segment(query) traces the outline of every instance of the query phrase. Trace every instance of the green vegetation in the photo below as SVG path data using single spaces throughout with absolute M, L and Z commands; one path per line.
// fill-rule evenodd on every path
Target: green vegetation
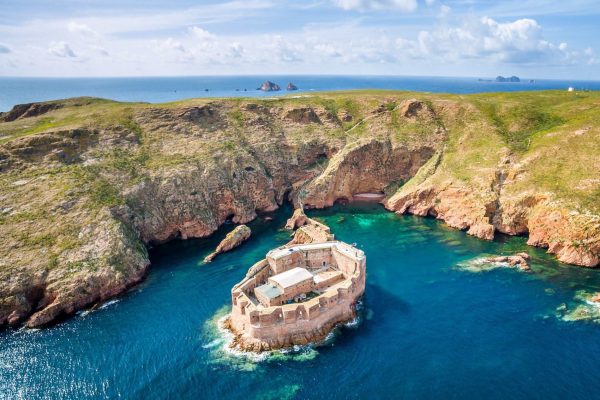
M 302 149 L 306 158 L 322 148 L 341 149 L 349 143 L 368 137 L 389 138 L 395 146 L 410 147 L 443 140 L 444 148 L 428 161 L 412 180 L 392 183 L 385 189 L 388 195 L 403 184 L 406 189 L 427 180 L 433 184 L 450 180 L 478 187 L 489 187 L 491 174 L 507 156 L 513 163 L 526 165 L 510 189 L 515 193 L 544 193 L 581 211 L 599 213 L 600 207 L 600 93 L 535 92 L 478 94 L 465 96 L 387 91 L 349 91 L 270 99 L 194 99 L 164 104 L 123 103 L 87 98 L 62 101 L 63 107 L 38 116 L 0 124 L 0 161 L 16 162 L 0 172 L 0 193 L 4 204 L 0 209 L 0 252 L 13 255 L 19 262 L 4 269 L 25 266 L 61 267 L 66 254 L 81 247 L 90 238 L 79 236 L 85 226 L 95 226 L 107 216 L 112 207 L 128 204 L 127 190 L 163 174 L 175 174 L 179 169 L 194 168 L 226 172 L 238 165 L 255 165 L 273 157 L 283 161 L 296 149 Z M 313 107 L 322 117 L 323 123 L 289 124 L 284 117 L 286 111 L 296 107 Z M 177 116 L 185 107 L 213 106 L 216 120 L 205 124 L 180 120 Z M 59 131 L 66 132 L 73 129 L 94 132 L 86 137 L 56 135 L 61 144 L 51 141 L 25 142 L 42 133 Z M 403 101 L 416 98 L 434 113 L 420 113 L 410 119 L 400 113 Z M 120 270 L 126 267 L 111 258 L 98 261 L 79 261 L 69 264 L 69 270 L 92 268 L 108 263 Z M 325 156 L 315 156 L 304 168 L 324 171 L 329 161 Z M 134 232 L 126 231 L 128 240 L 140 255 L 145 251 Z M 20 157 L 10 155 L 19 147 L 36 148 Z M 266 108 L 256 111 L 246 108 L 250 102 Z M 283 165 L 266 163 L 264 168 L 288 168 Z M 61 160 L 56 153 L 81 156 Z M 219 118 L 228 120 L 222 125 L 218 124 Z
M 563 119 L 544 110 L 538 106 L 530 104 L 520 104 L 512 106 L 507 106 L 496 103 L 480 103 L 479 107 L 495 126 L 505 142 L 512 150 L 519 151 L 526 151 L 529 147 L 534 134 L 553 128 L 563 123 Z

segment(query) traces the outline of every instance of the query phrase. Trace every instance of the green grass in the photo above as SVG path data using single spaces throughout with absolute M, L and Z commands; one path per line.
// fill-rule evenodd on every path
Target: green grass
M 528 104 L 522 104 L 511 106 L 507 109 L 496 103 L 481 103 L 479 106 L 481 110 L 489 119 L 497 129 L 499 133 L 505 142 L 512 150 L 523 152 L 530 148 L 532 136 L 537 133 L 548 130 L 564 123 L 564 120 L 558 116 L 544 110 L 539 106 Z

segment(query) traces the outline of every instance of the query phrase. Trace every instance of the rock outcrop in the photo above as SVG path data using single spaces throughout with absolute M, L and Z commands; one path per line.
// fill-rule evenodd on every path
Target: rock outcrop
M 314 109 L 309 107 L 305 107 L 301 108 L 296 108 L 288 111 L 285 118 L 290 121 L 301 124 L 306 124 L 315 123 L 320 124 L 322 123 L 319 117 L 316 113 Z
M 294 91 L 298 90 L 298 87 L 294 84 L 290 82 L 290 84 L 289 82 L 286 88 L 289 91 Z
M 401 182 L 407 180 L 414 175 L 417 171 L 436 151 L 435 144 L 429 145 L 425 143 L 413 150 L 402 146 L 396 147 L 389 140 L 369 139 L 364 139 L 347 146 L 335 155 L 329 162 L 326 169 L 317 177 L 307 184 L 300 193 L 302 203 L 309 208 L 313 207 L 320 208 L 331 206 L 338 200 L 351 200 L 354 193 L 381 192 L 389 185 L 394 182 Z
M 528 262 L 530 258 L 527 253 L 520 253 L 510 256 L 498 256 L 488 257 L 485 259 L 487 262 L 507 265 L 509 267 L 515 267 L 521 270 L 525 271 L 529 271 L 530 269 Z
M 294 230 L 306 224 L 309 219 L 305 214 L 302 208 L 297 208 L 296 210 L 295 208 L 293 215 L 287 221 L 285 227 L 287 229 Z
M 280 91 L 281 89 L 281 87 L 275 83 L 274 83 L 270 81 L 266 81 L 256 90 L 260 90 L 268 92 L 273 91 Z
M 238 225 L 234 230 L 227 234 L 225 238 L 221 241 L 217 247 L 214 252 L 205 257 L 204 262 L 207 263 L 213 261 L 215 257 L 219 254 L 229 251 L 239 246 L 248 239 L 250 238 L 251 234 L 251 229 L 246 225 Z
M 10 110 L 2 115 L 2 119 L 6 122 L 10 122 L 16 120 L 16 119 L 33 117 L 41 115 L 53 110 L 55 110 L 63 107 L 63 105 L 59 103 L 29 103 L 16 105 Z

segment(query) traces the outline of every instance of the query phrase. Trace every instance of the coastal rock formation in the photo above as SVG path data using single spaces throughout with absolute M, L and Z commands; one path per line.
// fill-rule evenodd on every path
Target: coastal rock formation
M 322 243 L 334 240 L 334 236 L 331 232 L 328 226 L 310 218 L 306 218 L 305 222 L 295 230 L 292 240 L 287 245 L 317 243 Z
M 528 262 L 530 258 L 527 253 L 520 253 L 510 256 L 501 256 L 487 257 L 485 260 L 488 262 L 500 264 L 505 264 L 510 267 L 516 267 L 524 271 L 529 271 L 530 269 Z
M 238 225 L 234 230 L 227 234 L 225 238 L 221 241 L 217 247 L 214 252 L 205 257 L 204 261 L 205 263 L 210 262 L 219 254 L 229 251 L 239 246 L 251 236 L 251 229 L 246 225 Z
M 300 195 L 303 203 L 308 208 L 312 207 L 321 208 L 333 205 L 336 200 L 343 200 L 350 201 L 354 193 L 377 192 L 382 192 L 390 183 L 403 181 L 408 179 L 416 173 L 420 166 L 428 160 L 436 150 L 434 142 L 429 145 L 423 142 L 422 146 L 412 150 L 402 146 L 396 147 L 389 140 L 365 139 L 356 142 L 346 147 L 332 157 L 324 171 L 304 187 Z
M 26 104 L 22 104 L 16 105 L 8 112 L 2 113 L 1 118 L 6 122 L 10 122 L 20 118 L 24 118 L 35 117 L 46 113 L 50 111 L 58 109 L 63 107 L 63 105 L 59 103 L 28 103 Z
M 309 219 L 308 218 L 305 214 L 302 208 L 297 208 L 296 210 L 295 208 L 293 215 L 287 221 L 285 227 L 287 229 L 294 230 L 306 224 Z
M 289 91 L 293 91 L 298 90 L 298 87 L 292 83 L 291 82 L 289 83 L 288 84 L 286 88 Z
M 416 99 L 410 99 L 402 102 L 399 106 L 399 112 L 403 117 L 408 118 L 416 118 L 419 116 L 430 118 L 434 116 L 433 111 L 423 102 Z
M 364 193 L 385 195 L 384 204 L 390 211 L 435 217 L 474 236 L 491 240 L 496 232 L 527 236 L 531 245 L 546 247 L 562 261 L 592 268 L 600 263 L 600 214 L 598 192 L 600 181 L 600 128 L 596 122 L 600 96 L 592 92 L 574 98 L 571 92 L 463 96 L 419 94 L 362 92 L 354 94 L 324 94 L 291 99 L 198 99 L 169 104 L 118 103 L 99 99 L 75 99 L 38 104 L 29 115 L 30 106 L 17 107 L 10 122 L 0 122 L 0 324 L 40 326 L 118 294 L 143 279 L 149 264 L 146 246 L 173 240 L 209 236 L 227 221 L 243 224 L 289 200 L 298 208 L 326 207 Z M 306 222 L 295 234 L 296 243 L 304 243 L 323 229 Z
M 457 267 L 462 270 L 474 273 L 479 273 L 489 271 L 500 268 L 515 268 L 524 272 L 530 272 L 531 269 L 528 263 L 530 259 L 528 254 L 523 252 L 514 255 L 502 256 L 494 256 L 480 257 L 464 262 L 458 264 Z
M 281 90 L 280 86 L 270 81 L 266 81 L 256 90 L 260 90 L 268 92 L 273 91 L 279 91 Z

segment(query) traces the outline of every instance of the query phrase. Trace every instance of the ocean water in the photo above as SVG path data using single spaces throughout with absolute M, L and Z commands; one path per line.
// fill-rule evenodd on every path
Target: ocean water
M 244 276 L 248 267 L 272 248 L 287 241 L 289 233 L 280 229 L 290 211 L 289 207 L 275 214 L 273 222 L 260 218 L 251 224 L 255 234 L 244 245 L 206 265 L 201 260 L 233 226 L 226 226 L 210 239 L 173 242 L 151 250 L 153 266 L 145 282 L 125 295 L 91 312 L 82 313 L 49 329 L 32 331 L 22 330 L 0 332 L 0 399 L 118 398 L 133 399 L 437 399 L 441 398 L 472 399 L 588 399 L 597 397 L 600 389 L 600 324 L 588 321 L 564 321 L 565 313 L 583 304 L 577 296 L 600 289 L 600 272 L 560 264 L 542 250 L 526 247 L 524 238 L 500 237 L 493 242 L 480 241 L 431 219 L 391 214 L 374 204 L 353 204 L 310 213 L 329 224 L 339 239 L 355 243 L 367 253 L 367 287 L 357 324 L 341 328 L 323 346 L 273 354 L 254 360 L 231 354 L 223 349 L 224 340 L 214 323 L 226 312 L 230 299 L 230 287 Z M 470 261 L 484 254 L 509 254 L 525 249 L 532 255 L 532 274 L 504 268 L 479 272 Z
M 600 90 L 600 81 L 554 80 L 535 79 L 534 84 L 525 79 L 519 83 L 482 82 L 475 78 L 375 76 L 304 76 L 276 76 L 166 77 L 114 78 L 20 78 L 0 77 L 0 111 L 6 111 L 16 104 L 81 96 L 92 96 L 124 101 L 165 102 L 197 97 L 226 97 L 237 96 L 270 97 L 293 93 L 300 94 L 321 91 L 364 89 L 388 89 L 433 92 L 456 93 L 469 93 L 555 89 L 565 90 L 570 86 L 580 89 L 593 90 Z M 265 93 L 255 89 L 266 80 L 274 81 L 282 87 L 283 91 Z M 285 88 L 288 82 L 294 82 L 300 89 L 296 92 L 287 92 Z

